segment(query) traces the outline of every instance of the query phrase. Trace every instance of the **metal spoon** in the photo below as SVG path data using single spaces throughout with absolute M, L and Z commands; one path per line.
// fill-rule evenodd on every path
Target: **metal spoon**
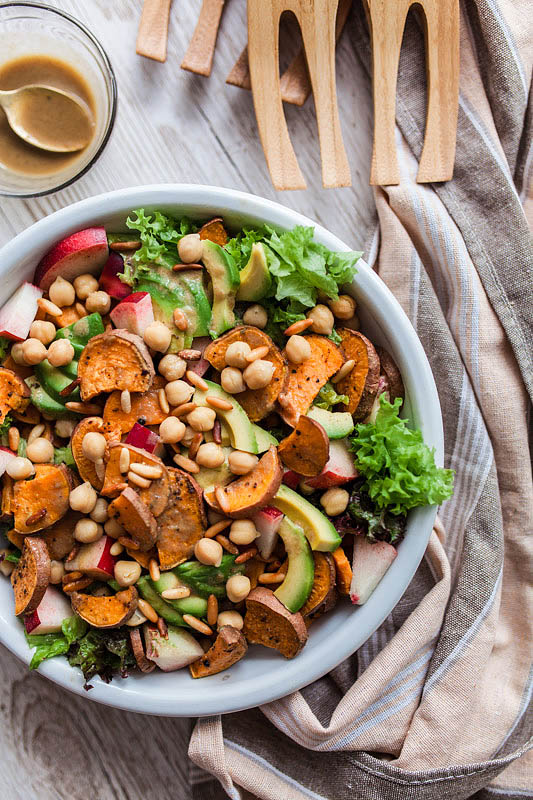
M 88 106 L 76 96 L 68 92 L 44 85 L 28 85 L 17 89 L 0 91 L 0 105 L 4 111 L 11 129 L 22 139 L 33 146 L 52 152 L 72 152 L 83 149 L 90 141 L 93 135 L 95 124 L 93 116 Z

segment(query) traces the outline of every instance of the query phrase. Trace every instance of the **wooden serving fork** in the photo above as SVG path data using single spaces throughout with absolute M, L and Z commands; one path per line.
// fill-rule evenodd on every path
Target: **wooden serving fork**
M 395 140 L 395 107 L 397 78 L 401 45 L 407 14 L 413 3 L 421 7 L 425 28 L 428 95 L 425 137 L 417 177 L 419 183 L 446 181 L 452 178 L 455 155 L 459 89 L 459 0 L 365 0 L 372 40 L 373 62 L 374 134 L 371 176 L 370 183 L 374 185 L 392 185 L 400 182 Z
M 335 28 L 338 0 L 248 0 L 248 55 L 253 98 L 259 133 L 274 186 L 279 190 L 307 188 L 290 140 L 282 104 L 279 70 L 279 26 L 281 14 L 285 11 L 293 11 L 300 25 L 315 103 L 322 162 L 323 186 L 329 188 L 351 185 L 350 171 L 343 143 L 337 105 L 335 75 Z
M 170 9 L 172 0 L 145 0 L 144 4 L 137 38 L 136 49 L 137 54 L 162 62 L 166 61 L 168 28 Z
M 210 76 L 219 26 L 225 0 L 203 0 L 201 10 L 195 30 L 184 58 L 181 64 L 181 68 L 206 77 Z

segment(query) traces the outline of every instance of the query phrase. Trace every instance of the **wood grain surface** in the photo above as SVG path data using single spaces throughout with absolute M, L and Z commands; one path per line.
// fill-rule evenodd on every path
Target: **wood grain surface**
M 134 54 L 142 0 L 46 0 L 86 23 L 108 52 L 116 72 L 119 91 L 119 108 L 113 135 L 103 155 L 87 176 L 62 192 L 33 200 L 0 199 L 0 245 L 40 218 L 79 199 L 120 187 L 161 182 L 193 182 L 236 188 L 274 199 L 315 219 L 356 249 L 363 247 L 373 223 L 374 207 L 369 184 L 372 118 L 370 81 L 357 59 L 350 19 L 337 51 L 337 77 L 340 119 L 354 186 L 330 191 L 322 188 L 318 139 L 312 99 L 303 108 L 285 107 L 289 127 L 309 189 L 285 194 L 273 190 L 258 137 L 250 93 L 225 84 L 225 78 L 246 43 L 245 0 L 227 0 L 218 38 L 211 77 L 207 79 L 179 69 L 199 16 L 200 0 L 176 0 L 171 8 L 167 59 L 164 65 Z M 163 719 L 118 711 L 70 694 L 27 668 L 0 646 L 0 751 L 2 755 L 2 800 L 86 800 L 137 800 L 141 798 L 183 800 L 189 799 L 187 747 L 191 721 L 182 719 Z

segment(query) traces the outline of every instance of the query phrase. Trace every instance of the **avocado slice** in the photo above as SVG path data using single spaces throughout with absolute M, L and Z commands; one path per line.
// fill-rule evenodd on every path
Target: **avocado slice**
M 341 538 L 330 520 L 317 508 L 302 496 L 282 483 L 271 504 L 287 516 L 302 528 L 313 550 L 326 552 L 335 550 L 341 545 Z
M 204 240 L 202 260 L 211 278 L 213 290 L 213 305 L 209 332 L 212 336 L 216 336 L 235 326 L 234 305 L 238 288 L 240 283 L 239 272 L 234 260 L 231 255 L 218 245 L 208 240 Z
M 288 568 L 285 579 L 274 592 L 279 601 L 292 613 L 297 612 L 305 603 L 312 589 L 314 578 L 314 561 L 310 546 L 301 527 L 285 516 L 282 521 L 278 531 L 286 550 L 288 558 Z
M 334 412 L 312 405 L 306 415 L 321 425 L 322 425 L 329 439 L 342 439 L 349 435 L 354 429 L 354 423 L 352 415 L 348 412 Z
M 206 396 L 215 396 L 225 400 L 233 405 L 231 410 L 223 410 L 217 409 L 217 415 L 224 420 L 230 431 L 231 443 L 234 448 L 255 454 L 259 451 L 253 425 L 250 421 L 247 414 L 233 396 L 227 393 L 216 383 L 206 380 L 208 387 L 207 393 L 197 388 L 191 400 L 199 406 L 207 406 Z
M 205 617 L 207 612 L 207 600 L 197 595 L 192 594 L 184 598 L 173 600 L 165 599 L 165 602 L 172 606 L 174 609 L 182 614 L 190 614 L 199 618 Z M 158 580 L 153 582 L 153 586 L 159 594 L 167 589 L 174 588 L 180 583 L 173 572 L 163 572 Z
M 235 477 L 229 468 L 227 457 L 232 450 L 230 447 L 223 447 L 225 458 L 224 463 L 219 467 L 210 469 L 205 467 L 201 467 L 200 471 L 193 476 L 202 489 L 208 489 L 214 485 L 225 486 Z M 183 455 L 188 455 L 185 451 Z
M 24 380 L 30 390 L 32 404 L 42 412 L 55 419 L 61 419 L 65 418 L 74 419 L 78 418 L 75 412 L 71 412 L 62 404 L 58 402 L 45 391 L 35 376 L 30 376 Z
M 273 435 L 256 424 L 252 424 L 252 427 L 255 434 L 257 445 L 257 454 L 262 453 L 267 451 L 272 445 L 276 446 L 280 443 Z
M 249 261 L 240 273 L 240 286 L 237 293 L 237 300 L 254 302 L 260 300 L 266 296 L 271 286 L 272 280 L 269 270 L 264 246 L 260 243 L 253 243 Z
M 75 353 L 75 358 L 78 359 L 87 343 L 91 338 L 104 332 L 104 327 L 101 315 L 97 311 L 82 318 L 76 322 L 57 331 L 55 339 L 68 339 L 74 347 Z
M 151 579 L 147 576 L 143 576 L 137 581 L 136 586 L 142 598 L 148 602 L 160 616 L 164 618 L 170 624 L 183 627 L 187 627 L 180 612 L 175 609 L 172 605 L 163 599 L 155 588 Z
M 79 400 L 80 394 L 77 386 L 68 396 L 62 396 L 61 392 L 69 386 L 74 379 L 66 374 L 61 368 L 53 367 L 47 359 L 35 366 L 35 374 L 39 382 L 45 391 L 55 400 L 59 403 L 63 404 L 68 401 Z

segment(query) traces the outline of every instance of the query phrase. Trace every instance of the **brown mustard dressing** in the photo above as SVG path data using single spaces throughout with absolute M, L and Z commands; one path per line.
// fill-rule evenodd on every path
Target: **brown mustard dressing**
M 95 102 L 90 88 L 83 77 L 68 63 L 47 56 L 31 55 L 7 62 L 0 66 L 0 89 L 9 90 L 32 84 L 46 85 L 75 94 L 87 105 L 96 119 Z M 0 163 L 12 171 L 20 174 L 40 176 L 49 175 L 61 171 L 80 158 L 86 148 L 72 153 L 55 153 L 39 149 L 22 141 L 10 128 L 4 111 L 0 107 Z M 75 109 L 70 117 L 65 114 L 64 127 L 73 133 L 81 121 Z M 27 113 L 33 114 L 33 121 L 38 124 L 39 118 L 46 124 L 46 110 L 42 108 L 38 109 L 28 106 Z M 66 139 L 63 131 L 58 140 L 62 142 Z M 49 113 L 55 113 L 52 108 Z

